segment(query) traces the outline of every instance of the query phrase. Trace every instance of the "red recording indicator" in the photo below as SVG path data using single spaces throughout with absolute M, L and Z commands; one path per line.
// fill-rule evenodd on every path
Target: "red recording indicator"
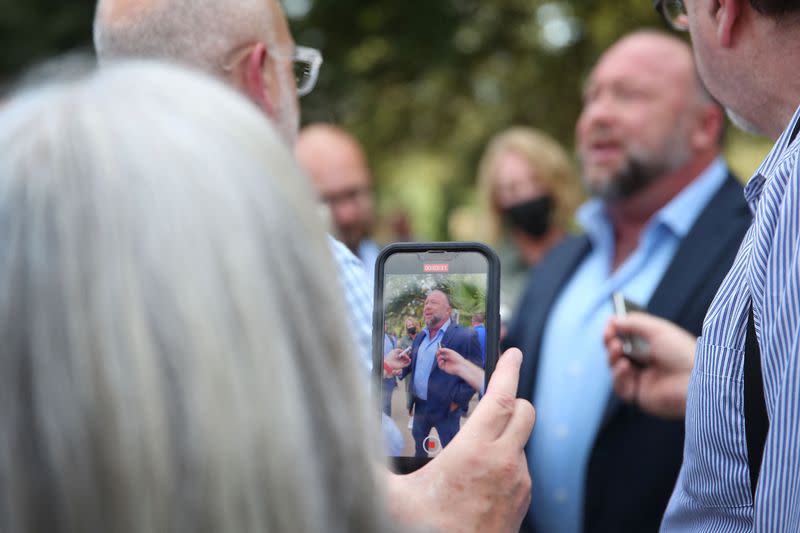
M 445 263 L 446 264 L 424 264 L 424 273 L 445 273 L 449 272 L 449 264 Z

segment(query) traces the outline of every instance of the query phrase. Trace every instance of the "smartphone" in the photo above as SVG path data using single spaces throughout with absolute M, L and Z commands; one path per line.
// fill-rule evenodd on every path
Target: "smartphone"
M 392 433 L 402 436 L 387 454 L 395 472 L 408 473 L 420 468 L 446 447 L 473 411 L 497 362 L 499 346 L 499 260 L 491 248 L 479 243 L 396 243 L 383 249 L 376 261 L 373 330 L 375 387 L 380 389 L 379 397 L 383 399 L 383 424 L 393 424 Z M 387 359 L 407 349 L 410 358 L 397 379 L 406 383 L 400 387 L 386 380 L 384 365 Z M 387 351 L 387 345 L 397 347 Z
M 648 346 L 646 340 L 636 335 L 620 335 L 623 346 L 623 355 L 632 362 L 636 366 L 643 367 L 648 364 Z M 639 311 L 644 311 L 644 308 L 630 301 L 620 292 L 614 292 L 612 295 L 612 302 L 614 310 L 614 314 L 619 317 L 623 317 L 630 312 Z

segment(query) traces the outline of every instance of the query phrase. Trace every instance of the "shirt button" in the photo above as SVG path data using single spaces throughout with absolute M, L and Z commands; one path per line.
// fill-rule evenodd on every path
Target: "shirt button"
M 568 497 L 567 490 L 562 488 L 554 491 L 553 496 L 554 502 L 558 504 L 562 504 L 566 502 Z
M 569 434 L 569 426 L 566 424 L 560 424 L 556 426 L 554 431 L 555 437 L 560 440 L 565 439 Z

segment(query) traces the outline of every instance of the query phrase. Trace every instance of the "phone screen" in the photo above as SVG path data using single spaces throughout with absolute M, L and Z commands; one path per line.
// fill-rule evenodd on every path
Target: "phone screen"
M 391 249 L 378 264 L 377 280 L 380 285 L 376 307 L 380 315 L 375 319 L 382 333 L 376 360 L 380 357 L 381 406 L 385 425 L 392 424 L 393 441 L 387 445 L 400 470 L 413 470 L 437 455 L 448 445 L 474 410 L 482 395 L 488 376 L 494 368 L 498 354 L 497 283 L 496 258 L 488 249 L 463 247 L 451 244 L 443 250 L 415 244 L 413 249 Z

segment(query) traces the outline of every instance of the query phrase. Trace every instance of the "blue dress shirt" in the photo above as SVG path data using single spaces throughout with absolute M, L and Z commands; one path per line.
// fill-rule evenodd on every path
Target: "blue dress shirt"
M 449 318 L 433 337 L 430 337 L 429 328 L 424 328 L 421 333 L 423 338 L 418 348 L 413 380 L 415 395 L 422 400 L 427 401 L 428 391 L 428 381 L 434 365 L 436 362 L 436 353 L 438 350 L 438 344 L 444 336 L 444 335 L 451 322 Z
M 718 158 L 699 176 L 653 216 L 643 230 L 637 248 L 613 273 L 614 244 L 613 229 L 604 204 L 598 200 L 590 200 L 579 209 L 577 216 L 592 244 L 592 249 L 577 269 L 556 300 L 544 329 L 540 366 L 532 397 L 537 410 L 537 426 L 527 446 L 529 466 L 533 480 L 531 518 L 537 529 L 543 532 L 578 533 L 582 527 L 585 474 L 590 454 L 612 391 L 611 377 L 601 333 L 612 314 L 611 295 L 618 290 L 633 302 L 645 307 L 662 278 L 682 240 L 727 176 L 727 167 Z

